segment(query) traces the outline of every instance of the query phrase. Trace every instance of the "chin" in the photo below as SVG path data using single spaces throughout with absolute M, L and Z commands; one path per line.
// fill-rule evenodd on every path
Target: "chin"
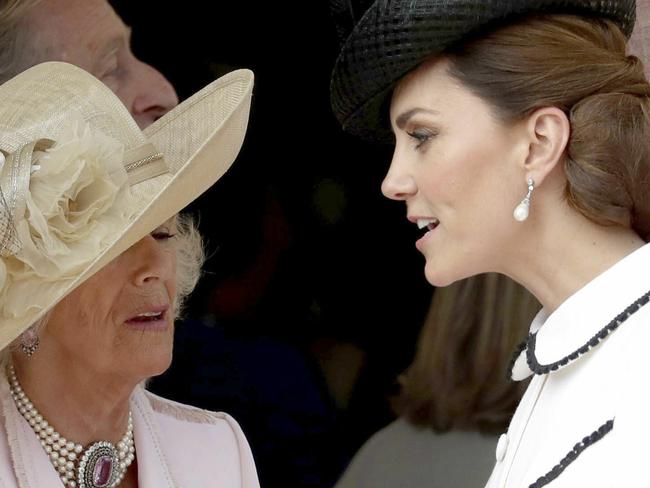
M 169 344 L 169 347 L 160 347 L 155 350 L 152 350 L 149 358 L 148 364 L 150 371 L 150 376 L 156 376 L 162 374 L 170 367 L 173 356 L 173 344 Z
M 134 368 L 137 369 L 137 376 L 143 378 L 157 376 L 165 372 L 171 365 L 173 354 L 173 340 L 161 340 L 157 341 L 152 341 L 147 344 L 140 344 L 136 352 L 137 362 L 132 363 Z
M 141 362 L 138 368 L 138 372 L 137 376 L 144 379 L 161 375 L 170 367 L 172 359 L 171 351 L 168 355 L 152 355 L 146 358 L 142 358 Z
M 460 280 L 472 276 L 460 273 L 456 270 L 450 269 L 444 269 L 432 262 L 426 261 L 424 272 L 426 280 L 432 285 L 436 287 L 446 287 Z
M 161 375 L 167 371 L 168 370 L 171 364 L 171 358 L 170 356 L 170 360 L 164 363 L 165 364 L 161 364 L 156 368 L 152 368 L 148 377 L 153 377 Z
M 458 280 L 452 279 L 445 275 L 435 272 L 430 272 L 425 267 L 425 277 L 428 283 L 436 287 L 443 287 L 447 286 Z

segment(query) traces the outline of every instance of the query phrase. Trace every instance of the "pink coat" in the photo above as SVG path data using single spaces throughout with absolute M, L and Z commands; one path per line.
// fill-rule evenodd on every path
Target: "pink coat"
M 163 399 L 139 387 L 132 394 L 131 404 L 140 488 L 170 488 L 174 487 L 195 488 L 260 488 L 250 448 L 238 424 L 227 414 L 210 412 Z M 0 385 L 0 488 L 43 488 L 47 487 L 60 488 L 64 486 L 32 429 L 17 410 L 11 397 L 6 379 L 1 374 Z

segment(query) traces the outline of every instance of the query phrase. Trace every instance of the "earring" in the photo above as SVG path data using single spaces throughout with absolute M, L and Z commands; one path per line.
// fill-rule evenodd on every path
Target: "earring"
M 21 334 L 20 342 L 20 346 L 22 351 L 26 356 L 31 357 L 37 349 L 40 343 L 39 338 L 37 334 L 33 329 L 34 328 L 30 328 Z
M 526 196 L 515 209 L 513 213 L 514 219 L 520 222 L 524 221 L 528 218 L 530 209 L 530 202 L 533 191 L 535 186 L 532 177 L 527 180 L 528 187 L 528 191 Z

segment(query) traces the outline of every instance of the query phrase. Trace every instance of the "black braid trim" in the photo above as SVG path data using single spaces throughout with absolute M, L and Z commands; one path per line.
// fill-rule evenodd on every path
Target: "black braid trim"
M 509 363 L 507 371 L 507 379 L 512 381 L 512 375 L 513 369 L 517 359 L 523 351 L 527 348 L 528 342 L 530 336 L 526 336 L 528 337 L 517 346 Z
M 603 424 L 595 431 L 591 434 L 585 437 L 573 447 L 573 449 L 561 460 L 559 464 L 555 465 L 546 475 L 542 476 L 529 486 L 529 488 L 540 488 L 548 484 L 555 479 L 586 449 L 601 439 L 613 429 L 614 421 L 613 419 Z
M 650 301 L 650 291 L 648 291 L 630 305 L 583 345 L 572 353 L 557 361 L 549 364 L 543 365 L 538 362 L 535 355 L 536 337 L 537 333 L 531 333 L 528 338 L 527 344 L 526 355 L 528 366 L 534 373 L 539 375 L 546 374 L 556 370 L 581 356 L 598 345 L 603 340 L 631 316 Z

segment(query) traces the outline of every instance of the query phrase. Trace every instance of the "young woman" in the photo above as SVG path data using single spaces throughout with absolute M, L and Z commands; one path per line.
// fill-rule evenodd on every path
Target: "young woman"
M 639 60 L 626 54 L 626 37 L 633 31 L 635 1 L 391 1 L 379 0 L 370 7 L 345 43 L 334 70 L 332 85 L 333 109 L 345 129 L 361 136 L 387 140 L 392 132 L 396 149 L 382 189 L 387 197 L 406 203 L 407 218 L 424 230 L 416 245 L 426 259 L 425 276 L 436 287 L 484 272 L 499 272 L 516 280 L 534 294 L 544 307 L 534 320 L 528 339 L 512 370 L 515 381 L 534 375 L 507 431 L 499 440 L 490 487 L 649 486 L 650 476 L 644 466 L 644 440 L 650 432 L 650 396 L 644 380 L 650 368 L 643 358 L 650 335 L 650 279 L 645 275 L 650 265 L 650 196 L 650 89 Z

